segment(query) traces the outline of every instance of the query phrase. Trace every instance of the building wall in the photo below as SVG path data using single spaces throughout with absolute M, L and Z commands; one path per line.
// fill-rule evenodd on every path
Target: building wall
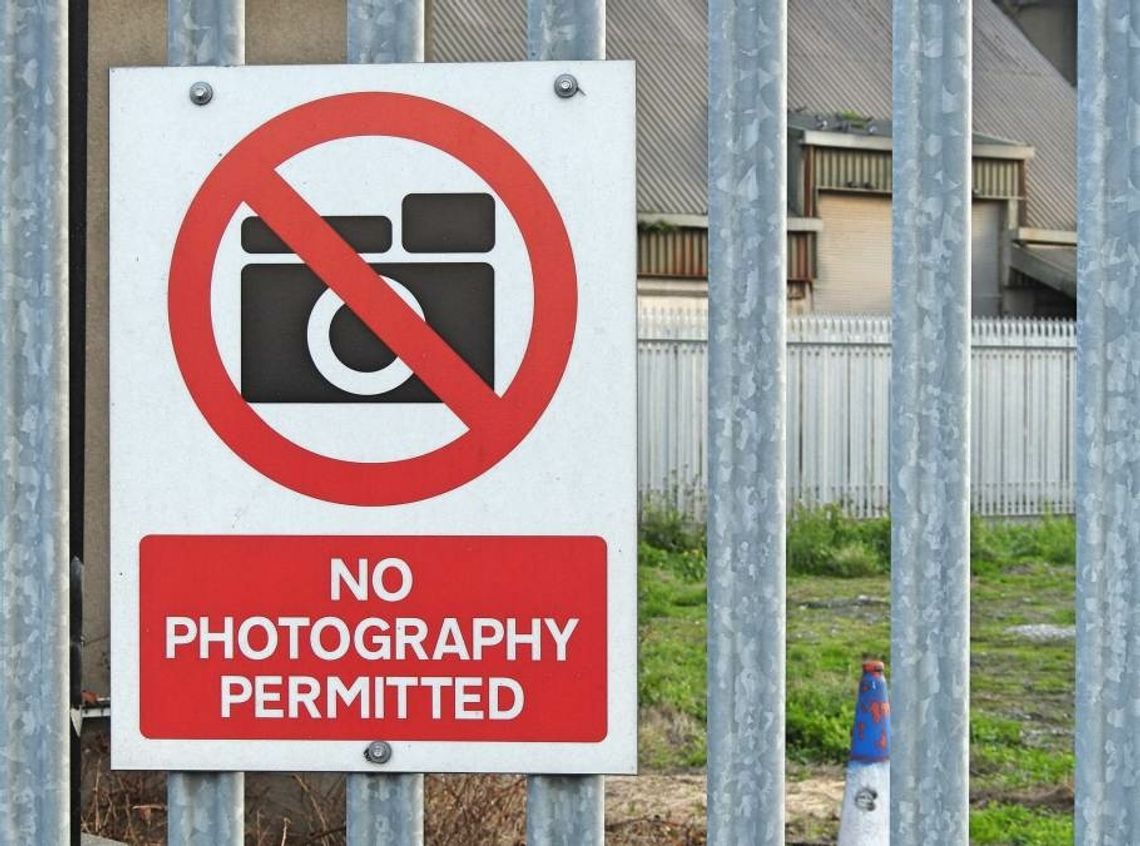
M 813 313 L 889 315 L 891 274 L 891 197 L 861 193 L 821 192 L 818 206 L 824 229 L 818 234 L 818 274 L 813 290 Z M 1001 251 L 1004 202 L 974 202 L 972 209 L 972 255 L 971 282 L 974 316 L 996 316 L 1001 314 Z M 1031 302 L 1025 315 L 1033 314 Z
M 1004 203 L 996 202 L 974 202 L 972 206 L 971 282 L 972 304 L 972 316 L 977 317 L 995 317 L 1002 315 L 1001 279 L 1001 258 Z
M 84 602 L 84 687 L 101 695 L 109 694 L 109 572 L 108 489 L 108 249 L 108 75 L 110 67 L 163 65 L 166 61 L 166 4 L 151 0 L 101 0 L 90 3 L 89 34 L 87 148 L 87 242 L 86 401 L 84 519 L 85 591 Z M 342 0 L 246 0 L 246 60 L 248 64 L 301 63 L 343 63 L 345 59 L 345 6 Z
M 1027 36 L 1034 45 L 1072 85 L 1076 83 L 1076 54 L 1077 0 L 998 0 L 999 4 Z

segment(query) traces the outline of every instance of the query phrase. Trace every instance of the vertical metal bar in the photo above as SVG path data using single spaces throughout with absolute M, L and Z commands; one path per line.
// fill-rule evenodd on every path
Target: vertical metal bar
M 356 773 L 348 775 L 346 799 L 347 846 L 419 846 L 423 841 L 424 776 L 420 774 L 363 774 Z
M 70 820 L 68 686 L 69 648 L 68 607 L 69 554 L 68 445 L 68 72 L 67 5 L 61 0 L 10 0 L 0 10 L 0 235 L 0 476 L 4 479 L 0 514 L 0 844 L 67 843 Z
M 605 0 L 528 0 L 528 58 L 540 61 L 575 60 L 599 60 L 605 58 L 606 36 L 606 17 Z
M 169 773 L 167 786 L 168 806 L 168 843 L 189 846 L 241 846 L 244 841 L 244 774 L 239 772 L 227 773 L 195 773 Z M 168 64 L 181 66 L 204 65 L 241 65 L 244 61 L 245 39 L 245 0 L 168 0 L 168 27 L 167 32 Z
M 895 0 L 893 22 L 893 221 L 891 454 L 893 727 L 891 834 L 893 843 L 967 844 L 968 836 L 970 311 L 971 134 L 971 68 L 972 12 L 970 0 Z
M 168 64 L 178 66 L 214 65 L 227 66 L 244 64 L 245 51 L 245 0 L 168 0 L 168 27 L 167 32 Z
M 1140 5 L 1129 0 L 1082 0 L 1078 31 L 1078 317 L 1076 453 L 1078 541 L 1077 552 L 1077 668 L 1075 841 L 1080 845 L 1140 843 L 1140 574 L 1140 376 L 1135 363 L 1140 357 L 1140 222 L 1134 209 L 1140 182 L 1140 47 L 1135 36 L 1140 24 Z
M 346 788 L 346 833 L 348 846 L 418 846 L 423 843 L 424 778 L 422 774 L 349 774 Z M 346 11 L 347 58 L 350 63 L 423 62 L 425 51 L 425 15 L 424 0 L 347 0 Z
M 347 60 L 351 63 L 376 63 L 423 62 L 425 50 L 425 11 L 424 0 L 347 0 Z
M 244 774 L 239 772 L 221 773 L 173 773 L 168 774 L 168 812 L 167 817 L 168 843 L 186 846 L 240 846 L 244 841 Z
M 528 779 L 527 796 L 526 843 L 541 846 L 598 846 L 604 843 L 604 776 L 533 776 Z
M 528 779 L 526 842 L 532 846 L 588 846 L 604 843 L 604 778 L 600 776 L 550 776 L 536 775 Z M 576 60 L 600 60 L 605 58 L 606 0 L 528 0 L 528 58 L 541 61 Z
M 709 843 L 713 846 L 784 843 L 785 706 L 786 246 L 787 189 L 786 154 L 787 0 L 709 0 L 709 450 L 710 496 L 708 522 L 709 607 L 708 804 Z

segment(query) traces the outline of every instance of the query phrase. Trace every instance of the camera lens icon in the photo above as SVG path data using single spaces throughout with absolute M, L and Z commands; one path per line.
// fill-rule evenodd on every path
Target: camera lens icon
M 333 349 L 332 334 L 333 319 L 345 304 L 333 290 L 327 289 L 317 300 L 309 316 L 306 338 L 309 354 L 315 367 L 323 378 L 341 391 L 358 396 L 376 396 L 394 390 L 413 376 L 413 372 L 399 357 L 373 370 L 362 370 L 354 368 L 343 362 Z M 423 308 L 410 290 L 392 278 L 382 279 L 421 319 L 425 319 Z

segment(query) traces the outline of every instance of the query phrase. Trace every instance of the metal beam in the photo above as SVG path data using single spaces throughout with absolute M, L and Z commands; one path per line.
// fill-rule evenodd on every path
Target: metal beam
M 176 66 L 193 66 L 206 65 L 231 66 L 243 64 L 245 51 L 245 0 L 168 0 L 168 26 L 167 30 L 168 64 Z
M 422 774 L 370 774 L 352 773 L 347 778 L 346 801 L 347 846 L 418 846 L 423 843 L 424 778 Z
M 347 846 L 420 846 L 423 842 L 424 775 L 420 774 L 353 773 L 348 776 L 346 790 Z M 421 62 L 425 57 L 425 15 L 424 0 L 347 0 L 346 9 L 347 56 L 350 63 Z
M 186 846 L 241 846 L 244 842 L 244 773 L 200 773 L 171 773 L 168 777 L 168 843 Z M 206 65 L 239 65 L 244 62 L 245 0 L 168 0 L 168 64 L 177 66 Z
M 4 479 L 0 520 L 0 844 L 64 843 L 69 841 L 69 642 L 68 609 L 69 552 L 68 395 L 68 70 L 67 4 L 59 0 L 9 0 L 0 10 L 0 230 L 0 477 Z
M 347 36 L 347 58 L 349 63 L 378 63 L 423 62 L 425 50 L 425 0 L 348 0 L 346 28 Z
M 785 498 L 787 125 L 786 108 L 787 50 L 787 0 L 711 0 L 709 7 L 709 347 L 708 682 L 708 821 L 710 846 L 746 843 L 767 846 L 784 843 L 785 703 Z
M 600 776 L 538 776 L 528 778 L 527 823 L 527 843 L 533 846 L 590 846 L 604 843 L 604 778 Z M 605 58 L 606 0 L 528 0 L 528 58 L 541 61 L 576 60 L 600 60 Z
M 1140 372 L 1136 364 L 1140 359 L 1140 225 L 1135 212 L 1140 176 L 1136 163 L 1140 154 L 1140 47 L 1135 36 L 1140 23 L 1140 5 L 1129 0 L 1082 0 L 1078 31 L 1078 362 L 1076 444 L 1078 542 L 1077 547 L 1076 799 L 1074 840 L 1081 846 L 1140 843 L 1140 592 Z
M 891 841 L 899 844 L 967 844 L 968 838 L 969 574 L 971 103 L 972 6 L 968 0 L 895 0 L 893 23 L 893 133 L 892 374 L 890 442 L 892 542 L 892 702 Z
M 605 0 L 528 0 L 528 57 L 533 60 L 543 61 L 604 59 L 606 46 L 606 13 Z

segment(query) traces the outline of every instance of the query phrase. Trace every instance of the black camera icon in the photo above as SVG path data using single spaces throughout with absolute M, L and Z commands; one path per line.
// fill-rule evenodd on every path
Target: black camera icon
M 240 318 L 240 387 L 243 398 L 250 403 L 439 403 L 439 399 L 304 263 L 249 263 L 242 268 Z M 488 194 L 409 194 L 403 199 L 401 213 L 401 242 L 406 253 L 433 253 L 437 261 L 376 263 L 368 265 L 390 282 L 393 289 L 493 390 L 494 386 L 494 268 L 487 262 L 437 260 L 445 255 L 487 253 L 495 244 L 495 200 Z M 385 253 L 392 247 L 392 223 L 379 215 L 324 218 L 358 254 Z M 244 219 L 241 229 L 242 248 L 249 254 L 292 254 L 292 250 L 258 217 Z

